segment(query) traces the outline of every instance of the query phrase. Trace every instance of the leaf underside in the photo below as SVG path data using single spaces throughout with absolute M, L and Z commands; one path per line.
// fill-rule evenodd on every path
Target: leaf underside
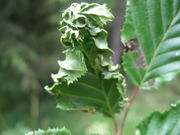
M 68 8 L 64 11 L 63 16 L 62 14 L 63 19 L 60 23 L 62 27 L 60 28 L 61 36 L 60 40 L 63 45 L 66 49 L 64 52 L 66 57 L 65 61 L 58 61 L 60 68 L 58 74 L 52 74 L 52 77 L 55 84 L 51 87 L 45 87 L 47 91 L 55 95 L 58 103 L 57 107 L 66 110 L 74 110 L 97 111 L 102 113 L 107 116 L 111 116 L 115 113 L 121 111 L 119 110 L 123 107 L 124 101 L 125 85 L 124 78 L 119 72 L 119 65 L 114 65 L 111 58 L 113 53 L 111 49 L 108 47 L 107 38 L 107 31 L 103 27 L 107 22 L 112 20 L 113 16 L 105 5 L 81 3 L 82 4 L 74 3 Z
M 49 129 L 45 131 L 45 130 L 38 129 L 40 130 L 30 132 L 24 135 L 71 135 L 70 131 L 65 128 L 59 129 L 54 129 L 56 128 L 52 129 Z
M 172 106 L 171 109 L 163 113 L 157 112 L 152 113 L 149 117 L 145 118 L 142 122 L 141 121 L 137 128 L 136 135 L 180 135 L 180 102 L 175 105 L 177 106 Z
M 180 0 L 128 0 L 126 8 L 126 18 L 122 31 L 121 29 L 122 37 L 122 41 L 127 43 L 130 39 L 137 38 L 139 42 L 146 61 L 146 68 L 136 67 L 136 61 L 138 57 L 137 52 L 133 52 L 127 53 L 123 56 L 123 63 L 124 69 L 128 76 L 135 85 L 140 86 L 144 86 L 152 80 L 162 79 L 170 75 L 175 75 L 174 76 L 180 72 Z

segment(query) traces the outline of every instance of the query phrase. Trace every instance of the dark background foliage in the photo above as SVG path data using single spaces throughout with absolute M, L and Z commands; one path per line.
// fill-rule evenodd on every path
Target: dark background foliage
M 58 68 L 57 59 L 63 59 L 62 51 L 62 47 L 59 42 L 60 34 L 58 31 L 61 14 L 65 8 L 69 6 L 73 2 L 79 2 L 81 1 L 69 0 L 1 0 L 0 3 L 0 134 L 5 135 L 22 135 L 27 131 L 39 128 L 57 127 L 61 127 L 64 125 L 68 128 L 70 128 L 75 135 L 78 135 L 92 133 L 96 130 L 104 135 L 108 135 L 113 132 L 113 128 L 111 125 L 111 121 L 98 114 L 94 115 L 89 114 L 85 114 L 82 112 L 63 112 L 55 108 L 55 99 L 46 92 L 43 87 L 48 84 L 52 83 L 50 76 L 51 72 L 56 73 Z M 145 116 L 154 109 L 163 109 L 168 106 L 171 102 L 175 102 L 178 98 L 179 92 L 178 85 L 178 79 L 171 84 L 162 88 L 163 92 L 158 91 L 141 93 L 138 100 L 135 104 L 132 113 L 131 111 L 126 133 L 129 131 L 127 135 L 132 133 L 135 127 L 136 122 L 143 118 L 140 116 Z M 109 32 L 109 42 L 116 53 L 114 59 L 115 63 L 119 63 L 119 56 L 121 51 L 119 31 L 123 20 L 122 14 L 123 12 L 123 0 L 120 5 L 119 2 L 114 0 L 110 1 L 106 0 L 98 0 L 97 3 L 106 3 L 116 17 L 113 22 L 108 25 L 107 28 Z M 89 3 L 93 1 L 85 1 Z M 139 114 L 140 109 L 142 114 Z M 101 130 L 104 128 L 108 130 Z

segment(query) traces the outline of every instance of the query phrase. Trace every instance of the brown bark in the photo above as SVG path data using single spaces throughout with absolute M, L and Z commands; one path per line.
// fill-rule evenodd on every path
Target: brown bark
M 114 25 L 111 36 L 111 46 L 113 50 L 115 53 L 113 57 L 113 62 L 116 64 L 120 63 L 121 59 L 120 58 L 123 52 L 123 44 L 121 42 L 120 36 L 121 38 L 120 30 L 122 27 L 124 20 L 125 6 L 126 0 L 119 0 L 118 6 L 115 17 Z

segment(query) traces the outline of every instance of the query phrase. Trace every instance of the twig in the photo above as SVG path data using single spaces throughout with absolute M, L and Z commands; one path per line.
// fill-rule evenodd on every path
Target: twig
M 125 11 L 126 0 L 118 0 L 117 7 L 115 8 L 117 8 L 115 12 L 116 12 L 115 14 L 115 18 L 112 31 L 111 36 L 110 43 L 113 50 L 115 52 L 113 56 L 113 62 L 116 64 L 118 64 L 122 62 L 122 61 L 121 57 L 123 53 L 122 49 L 123 51 L 123 45 L 120 38 L 121 36 L 120 30 L 122 27 L 124 21 L 124 17 Z
M 137 87 L 131 96 L 126 106 L 125 115 L 124 113 L 123 119 L 121 123 L 120 127 L 116 133 L 116 135 L 122 135 L 124 126 L 127 118 L 128 113 L 136 97 L 140 91 L 141 89 L 138 87 Z
M 112 118 L 115 130 L 115 134 L 118 130 L 118 127 L 117 122 L 115 118 L 115 116 L 112 117 Z

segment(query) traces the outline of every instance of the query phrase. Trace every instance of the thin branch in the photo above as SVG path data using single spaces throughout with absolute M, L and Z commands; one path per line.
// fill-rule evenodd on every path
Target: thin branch
M 124 126 L 128 115 L 128 113 L 136 97 L 140 91 L 141 90 L 138 86 L 132 94 L 126 106 L 125 115 L 124 113 L 123 119 L 121 123 L 120 127 L 116 133 L 116 135 L 122 135 Z
M 111 46 L 111 47 L 115 53 L 114 53 L 113 57 L 113 61 L 116 65 L 117 64 L 121 63 L 121 57 L 123 53 L 123 45 L 120 38 L 121 36 L 120 30 L 122 27 L 124 20 L 125 8 L 126 0 L 118 0 L 117 7 L 117 8 L 115 12 L 115 18 L 112 31 L 111 36 L 110 42 Z
M 112 119 L 114 126 L 115 130 L 115 134 L 118 130 L 118 126 L 117 122 L 115 118 L 115 116 L 113 116 Z

